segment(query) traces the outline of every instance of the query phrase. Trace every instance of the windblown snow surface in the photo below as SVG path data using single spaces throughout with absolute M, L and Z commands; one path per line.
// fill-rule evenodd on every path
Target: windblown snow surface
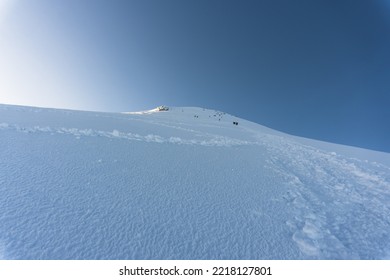
M 198 108 L 172 108 L 165 112 L 151 111 L 135 113 L 100 113 L 0 105 L 0 258 L 7 259 L 390 259 L 390 154 L 338 145 L 291 136 L 220 112 Z

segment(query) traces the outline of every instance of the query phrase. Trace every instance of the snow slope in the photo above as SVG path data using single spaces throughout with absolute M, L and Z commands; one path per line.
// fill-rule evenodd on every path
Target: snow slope
M 171 108 L 166 112 L 150 111 L 134 113 L 100 113 L 0 105 L 0 258 L 7 259 L 390 259 L 390 154 L 332 144 L 291 136 L 220 112 L 198 108 Z

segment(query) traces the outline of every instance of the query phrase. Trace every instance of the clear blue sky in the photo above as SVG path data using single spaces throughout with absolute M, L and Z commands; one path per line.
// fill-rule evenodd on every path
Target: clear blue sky
M 174 106 L 196 106 L 217 109 L 292 134 L 328 141 L 390 152 L 390 0 L 307 0 L 303 1 L 277 0 L 236 1 L 220 0 L 125 0 L 121 1 L 79 0 L 0 0 L 0 103 L 106 111 L 129 111 L 147 109 L 164 104 Z

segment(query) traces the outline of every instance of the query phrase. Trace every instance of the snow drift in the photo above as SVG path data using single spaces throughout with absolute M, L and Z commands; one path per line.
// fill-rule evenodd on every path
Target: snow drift
M 221 112 L 198 108 L 171 108 L 167 111 L 154 110 L 135 113 L 100 113 L 0 105 L 0 258 L 7 259 L 390 259 L 390 154 L 360 149 L 291 136 Z

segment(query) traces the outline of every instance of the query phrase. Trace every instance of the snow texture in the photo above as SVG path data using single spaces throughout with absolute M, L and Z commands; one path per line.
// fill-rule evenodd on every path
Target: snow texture
M 100 113 L 0 105 L 0 258 L 5 259 L 390 259 L 390 154 L 338 145 L 291 136 L 221 112 L 198 108 L 170 108 L 168 112 L 155 110 L 133 113 Z

